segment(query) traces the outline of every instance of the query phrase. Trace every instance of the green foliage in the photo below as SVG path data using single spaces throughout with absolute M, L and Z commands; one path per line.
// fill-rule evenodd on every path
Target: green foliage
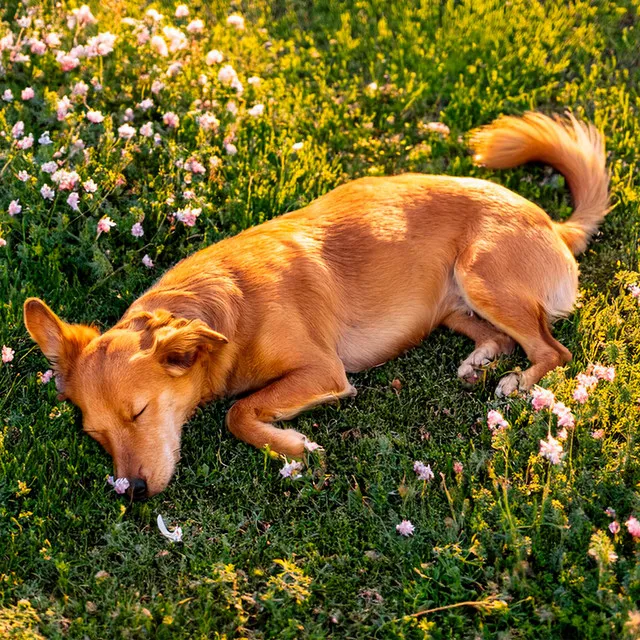
M 52 51 L 17 63 L 4 46 L 0 94 L 10 88 L 15 100 L 0 102 L 0 239 L 0 343 L 16 350 L 14 361 L 0 365 L 0 633 L 14 637 L 297 638 L 611 638 L 640 638 L 640 544 L 629 535 L 623 521 L 640 513 L 640 308 L 627 287 L 638 281 L 640 113 L 637 0 L 552 2 L 335 0 L 234 3 L 193 1 L 188 19 L 176 19 L 168 1 L 151 5 L 166 15 L 160 26 L 185 27 L 193 17 L 205 21 L 205 33 L 188 36 L 188 46 L 163 58 L 137 39 L 138 26 L 121 22 L 125 15 L 152 25 L 140 3 L 124 1 L 90 5 L 99 22 L 83 30 L 65 26 L 73 4 L 31 3 L 41 36 L 57 30 L 64 52 L 101 31 L 117 34 L 114 51 L 63 73 Z M 534 108 L 554 113 L 568 108 L 599 126 L 607 135 L 613 209 L 581 262 L 582 296 L 578 310 L 553 330 L 575 359 L 543 382 L 577 416 L 558 466 L 539 456 L 540 440 L 558 435 L 557 417 L 547 410 L 534 413 L 527 398 L 497 402 L 492 393 L 501 374 L 526 363 L 521 351 L 497 363 L 474 390 L 461 389 L 455 368 L 472 346 L 461 337 L 437 330 L 424 345 L 379 368 L 352 377 L 360 395 L 338 407 L 322 407 L 297 419 L 296 426 L 326 448 L 294 482 L 280 478 L 277 462 L 237 441 L 224 430 L 225 401 L 200 411 L 185 431 L 178 474 L 166 492 L 143 504 L 124 503 L 104 486 L 111 462 L 94 442 L 80 433 L 76 409 L 57 400 L 53 385 L 37 381 L 48 365 L 23 330 L 20 307 L 28 295 L 40 295 L 65 318 L 109 327 L 157 275 L 197 249 L 300 206 L 353 177 L 414 171 L 478 176 L 499 182 L 541 205 L 556 219 L 570 216 L 571 202 L 562 179 L 538 165 L 492 173 L 472 165 L 464 144 L 467 131 L 500 115 Z M 77 212 L 39 166 L 52 160 L 98 186 L 94 194 L 82 190 Z M 574 402 L 575 376 L 596 361 L 616 368 L 615 380 L 599 382 L 584 405 Z M 0 38 L 12 30 L 18 42 L 23 5 L 4 3 Z M 155 529 L 156 513 L 184 529 L 184 543 L 170 545 Z M 158 137 L 118 137 L 129 107 L 136 130 L 149 121 Z M 232 64 L 245 88 L 241 96 L 217 78 L 224 64 Z M 510 426 L 493 436 L 485 426 L 488 409 L 501 410 Z M 20 150 L 10 132 L 19 120 L 36 139 L 32 148 Z M 436 479 L 420 482 L 412 469 L 415 459 L 431 464 Z M 188 206 L 203 209 L 192 228 L 172 215 Z M 241 9 L 247 23 L 243 32 L 226 25 L 226 16 Z M 394 527 L 405 518 L 416 526 L 413 537 L 399 537 Z M 212 48 L 224 52 L 222 64 L 207 65 L 204 57 Z M 64 94 L 73 104 L 63 121 L 55 113 Z M 107 215 L 117 226 L 98 236 L 96 223 Z M 621 531 L 611 534 L 606 508 L 614 509 Z M 212 112 L 219 123 L 205 131 L 198 119 Z M 167 111 L 179 115 L 180 125 L 172 129 L 162 117 Z M 452 130 L 447 137 L 427 125 L 440 120 Z M 94 125 L 84 117 L 89 108 L 106 116 Z M 44 183 L 57 191 L 52 202 L 39 194 Z M 187 170 L 190 158 L 203 164 L 205 174 Z M 71 93 L 79 80 L 87 84 L 87 97 Z M 136 239 L 129 229 L 141 221 L 145 236 Z M 21 214 L 7 215 L 12 200 L 20 200 Z M 173 78 L 166 71 L 176 60 L 184 64 Z M 247 110 L 263 103 L 264 114 L 252 118 Z M 19 98 L 28 85 L 36 92 L 30 101 Z M 149 97 L 154 104 L 147 112 L 137 105 Z M 150 270 L 140 262 L 145 254 L 156 263 Z M 54 144 L 37 143 L 47 129 Z

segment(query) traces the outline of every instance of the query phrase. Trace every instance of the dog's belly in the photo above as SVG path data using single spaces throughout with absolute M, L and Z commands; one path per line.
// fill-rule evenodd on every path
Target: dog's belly
M 357 372 L 386 362 L 409 348 L 417 345 L 436 326 L 434 310 L 427 304 L 400 307 L 400 311 L 389 311 L 373 321 L 360 323 L 345 327 L 337 349 L 338 355 L 347 372 Z

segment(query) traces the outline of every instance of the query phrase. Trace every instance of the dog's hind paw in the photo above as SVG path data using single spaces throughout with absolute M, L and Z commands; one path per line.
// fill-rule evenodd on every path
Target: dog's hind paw
M 495 395 L 500 398 L 510 396 L 518 392 L 521 379 L 521 373 L 514 372 L 503 377 L 499 382 L 495 391 Z

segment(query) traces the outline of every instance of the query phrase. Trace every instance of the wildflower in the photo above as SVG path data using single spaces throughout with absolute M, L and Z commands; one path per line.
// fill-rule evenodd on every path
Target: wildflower
M 616 513 L 614 509 L 610 507 L 608 507 L 605 511 L 604 513 L 608 516 L 612 518 L 614 518 L 616 517 Z
M 182 530 L 180 526 L 176 526 L 173 531 L 174 532 L 169 532 L 165 524 L 161 515 L 158 515 L 157 520 L 157 524 L 161 534 L 168 539 L 173 542 L 182 542 Z
M 249 115 L 253 117 L 258 117 L 262 115 L 264 111 L 264 105 L 262 104 L 255 104 L 248 112 Z
M 408 520 L 402 520 L 401 524 L 396 525 L 396 530 L 399 534 L 403 536 L 408 537 L 413 535 L 415 530 L 415 526 Z
M 450 134 L 450 130 L 448 126 L 443 123 L 439 122 L 430 122 L 426 124 L 426 129 L 433 132 L 438 133 L 445 137 Z
M 50 369 L 43 373 L 39 373 L 38 376 L 39 381 L 42 385 L 46 384 L 52 379 L 53 375 L 53 371 Z
M 6 240 L 4 238 L 0 237 L 0 248 L 2 248 L 6 246 Z
M 487 423 L 489 430 L 493 431 L 502 428 L 508 427 L 508 422 L 504 418 L 501 413 L 495 410 L 490 410 L 487 415 Z
M 147 122 L 147 123 L 143 125 L 140 129 L 140 134 L 145 137 L 149 137 L 153 136 L 153 126 L 152 122 Z
M 192 20 L 186 28 L 187 32 L 194 34 L 198 34 L 204 32 L 204 22 L 200 19 Z
M 549 433 L 547 440 L 540 440 L 540 455 L 548 459 L 554 465 L 560 464 L 563 456 L 563 448 L 560 442 L 554 438 Z
M 169 41 L 169 52 L 174 53 L 187 47 L 188 45 L 188 41 L 185 35 L 181 30 L 174 27 L 168 27 L 163 27 L 163 34 Z
M 88 85 L 82 81 L 78 81 L 72 89 L 72 95 L 79 96 L 83 97 L 87 95 L 88 91 Z
M 236 146 L 232 143 L 225 143 L 225 149 L 228 155 L 236 155 L 238 150 Z
M 82 5 L 79 9 L 73 9 L 71 14 L 67 18 L 67 25 L 70 30 L 77 28 L 75 27 L 83 28 L 88 25 L 96 24 L 97 20 L 91 12 L 90 8 L 86 5 Z
M 576 377 L 577 382 L 578 381 L 579 385 L 583 387 L 588 390 L 592 390 L 596 386 L 598 382 L 598 378 L 594 375 L 590 375 L 583 373 L 579 373 Z
M 244 90 L 243 86 L 239 79 L 237 77 L 232 80 L 230 87 L 233 89 L 237 92 L 238 96 L 241 96 Z
M 31 53 L 35 54 L 40 56 L 45 54 L 47 49 L 46 43 L 42 41 L 37 39 L 33 39 L 30 44 L 30 49 Z
M 138 103 L 137 107 L 144 111 L 148 110 L 154 106 L 154 102 L 151 98 L 147 98 Z
M 86 56 L 89 58 L 100 56 L 105 56 L 113 51 L 115 41 L 117 37 L 116 35 L 109 32 L 105 32 L 88 39 L 86 47 Z
M 62 71 L 65 72 L 71 71 L 80 65 L 80 60 L 78 56 L 71 55 L 70 53 L 66 53 L 63 51 L 59 51 L 56 56 L 56 59 L 60 66 Z
M 110 229 L 117 224 L 109 217 L 105 215 L 97 224 L 97 232 L 99 236 L 102 233 L 109 233 Z
M 198 217 L 201 213 L 202 209 L 200 208 L 185 207 L 184 209 L 181 209 L 175 212 L 175 216 L 177 220 L 178 220 L 187 226 L 191 227 L 195 226 L 196 221 Z
M 258 86 L 261 82 L 261 78 L 257 76 L 250 76 L 247 81 L 249 85 L 254 86 Z
M 15 351 L 9 347 L 5 345 L 3 345 L 1 354 L 2 360 L 2 362 L 6 364 L 14 360 Z
M 583 385 L 578 385 L 573 394 L 573 399 L 580 404 L 584 404 L 587 400 L 589 395 L 587 390 Z
M 66 95 L 58 101 L 57 106 L 57 119 L 62 122 L 66 117 L 69 111 L 73 109 L 73 105 Z
M 27 101 L 32 99 L 35 95 L 35 91 L 30 87 L 26 87 L 28 88 L 23 89 L 21 93 L 21 98 L 23 101 Z
M 613 381 L 615 377 L 615 367 L 605 367 L 599 364 L 595 364 L 592 369 L 592 374 L 599 380 Z
M 176 6 L 175 17 L 178 18 L 186 18 L 189 14 L 189 10 L 187 6 L 188 5 L 182 4 L 177 7 Z
M 45 200 L 53 200 L 53 199 L 55 195 L 55 191 L 49 186 L 50 185 L 44 184 L 40 190 L 40 192 L 42 196 Z
M 50 161 L 46 162 L 41 165 L 41 170 L 46 173 L 52 174 L 57 171 L 58 166 L 56 162 L 54 161 Z
M 197 123 L 203 130 L 208 131 L 210 130 L 217 131 L 219 126 L 219 120 L 211 113 L 207 112 L 197 117 Z
M 61 40 L 59 35 L 55 32 L 48 32 L 44 37 L 45 44 L 50 48 L 55 49 L 61 45 Z
M 290 461 L 292 462 L 287 462 L 279 472 L 283 478 L 287 478 L 296 479 L 301 477 L 301 474 L 299 472 L 302 468 L 302 463 L 295 461 Z
M 453 465 L 453 470 L 456 475 L 462 474 L 464 468 L 462 463 L 458 461 L 455 461 Z
M 605 567 L 609 564 L 617 561 L 618 555 L 614 552 L 612 542 L 601 530 L 592 535 L 591 540 L 591 546 L 588 551 L 588 555 L 596 559 L 601 568 Z
M 562 442 L 565 441 L 568 437 L 568 432 L 567 430 L 564 426 L 557 434 L 557 439 Z
M 151 87 L 151 92 L 155 95 L 156 95 L 163 89 L 165 85 L 160 81 L 158 80 L 154 80 Z
M 223 84 L 227 85 L 231 85 L 234 80 L 237 79 L 237 73 L 231 65 L 224 65 L 220 70 L 218 74 L 218 80 Z
M 39 138 L 38 140 L 39 144 L 44 146 L 52 144 L 52 141 L 50 137 L 49 131 L 45 131 Z
M 238 109 L 237 105 L 235 101 L 229 101 L 226 106 L 227 111 L 235 116 L 237 113 Z
M 426 465 L 421 461 L 415 461 L 413 467 L 414 472 L 417 474 L 418 479 L 425 481 L 430 481 L 434 478 L 434 474 L 430 466 L 431 465 Z
M 30 133 L 29 135 L 18 141 L 17 140 L 16 147 L 19 149 L 23 150 L 31 148 L 33 145 L 34 137 L 33 139 L 33 134 Z
M 58 169 L 52 174 L 51 178 L 54 183 L 56 183 L 61 190 L 66 190 L 70 191 L 74 189 L 80 177 L 76 171 L 68 171 L 64 169 Z M 44 171 L 44 164 L 43 169 Z
M 19 200 L 12 200 L 9 205 L 8 210 L 9 215 L 12 216 L 19 214 L 22 210 L 22 206 L 19 204 Z
M 575 419 L 570 409 L 560 402 L 558 402 L 553 405 L 552 411 L 558 418 L 557 422 L 558 426 L 563 427 L 573 428 L 575 425 Z
M 313 452 L 317 450 L 322 450 L 322 447 L 318 444 L 305 438 L 304 445 L 305 449 L 310 452 Z
M 164 16 L 154 9 L 149 9 L 145 14 L 155 22 L 160 22 L 164 17 Z
M 628 286 L 628 289 L 633 297 L 637 299 L 640 298 L 640 288 L 637 284 L 633 284 Z
M 609 525 L 608 527 L 610 531 L 613 535 L 617 535 L 619 533 L 620 529 L 620 524 L 616 521 L 612 521 Z
M 24 16 L 16 19 L 16 22 L 20 28 L 25 29 L 29 27 L 31 23 L 31 18 L 28 16 Z
M 168 112 L 163 115 L 163 123 L 167 126 L 171 128 L 178 128 L 180 120 L 178 116 L 173 112 Z
M 604 430 L 602 429 L 598 429 L 591 432 L 591 436 L 595 439 L 598 440 L 603 438 L 605 434 Z
M 15 140 L 23 136 L 24 132 L 24 122 L 22 121 L 17 121 L 12 128 L 12 136 Z
M 540 387 L 535 387 L 532 391 L 532 405 L 535 411 L 539 411 L 544 408 L 552 408 L 555 401 L 555 396 L 551 391 Z
M 129 488 L 130 484 L 127 478 L 120 478 L 114 479 L 113 475 L 107 478 L 107 483 L 112 486 L 116 493 L 121 495 L 125 493 L 128 488 Z
M 131 139 L 136 133 L 136 129 L 128 124 L 122 124 L 118 129 L 119 137 L 127 141 Z
M 238 30 L 244 30 L 245 26 L 245 22 L 243 17 L 238 14 L 233 14 L 228 16 L 226 21 L 227 25 L 235 27 Z
M 212 50 L 207 53 L 205 60 L 206 64 L 210 66 L 221 63 L 223 60 L 223 54 L 218 50 Z
M 125 110 L 123 117 L 124 122 L 130 122 L 134 120 L 134 115 L 133 111 L 130 107 Z
M 3 92 L 2 97 L 2 99 L 6 102 L 11 102 L 14 98 L 11 89 L 7 89 Z
M 97 184 L 92 180 L 94 179 L 88 179 L 88 180 L 84 182 L 82 186 L 87 193 L 95 193 L 97 190 Z
M 640 522 L 635 517 L 631 516 L 626 522 L 625 524 L 630 534 L 636 539 L 640 539 Z M 4 354 L 4 347 L 3 352 Z
M 131 233 L 134 237 L 138 238 L 143 236 L 144 235 L 144 231 L 142 226 L 140 222 L 138 222 L 133 225 L 131 229 Z
M 142 258 L 142 262 L 144 266 L 150 269 L 153 268 L 154 264 L 152 259 L 148 255 L 144 254 L 146 255 Z
M 292 151 L 296 152 L 302 149 L 304 145 L 304 143 L 302 142 L 296 142 L 291 146 Z
M 104 117 L 100 111 L 92 110 L 91 110 L 86 113 L 86 117 L 90 122 L 95 124 L 100 123 L 104 121 Z
M 24 170 L 22 170 L 18 172 L 17 176 L 20 181 L 25 182 L 29 180 L 30 176 L 28 172 Z
M 169 54 L 169 52 L 167 44 L 163 37 L 159 35 L 154 35 L 150 41 L 150 46 L 156 53 L 162 57 L 167 57 Z
M 75 211 L 79 211 L 78 203 L 80 198 L 77 192 L 73 192 L 71 193 L 70 193 L 67 199 L 67 204 Z
M 376 82 L 371 82 L 371 83 L 367 85 L 367 90 L 369 90 L 371 92 L 375 92 L 378 90 L 378 86 Z

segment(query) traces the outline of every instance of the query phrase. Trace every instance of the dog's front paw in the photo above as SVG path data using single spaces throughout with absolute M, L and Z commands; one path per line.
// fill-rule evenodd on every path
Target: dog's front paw
M 503 377 L 499 382 L 496 389 L 495 394 L 497 397 L 501 398 L 510 396 L 519 390 L 522 373 L 514 372 Z

